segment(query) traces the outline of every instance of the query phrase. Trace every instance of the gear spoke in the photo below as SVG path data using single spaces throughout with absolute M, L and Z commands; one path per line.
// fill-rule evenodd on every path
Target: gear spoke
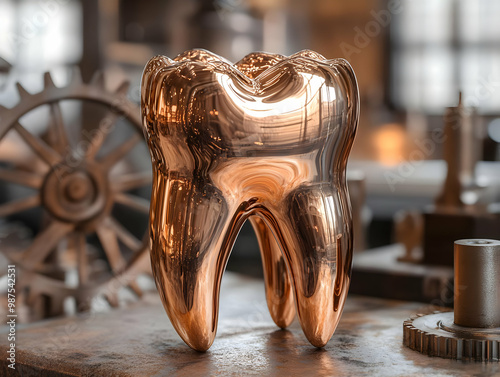
M 141 197 L 125 193 L 117 193 L 115 199 L 116 202 L 133 209 L 137 211 L 149 214 L 150 205 L 149 201 Z
M 115 192 L 122 191 L 127 191 L 145 186 L 151 184 L 152 180 L 152 176 L 151 173 L 137 172 L 135 173 L 126 174 L 113 180 L 112 179 L 113 189 Z
M 54 102 L 50 104 L 50 109 L 52 118 L 52 122 L 49 128 L 49 132 L 51 143 L 55 150 L 62 155 L 66 154 L 70 150 L 70 146 L 66 132 L 62 115 L 60 104 L 59 102 Z
M 0 217 L 6 217 L 35 207 L 40 205 L 40 197 L 38 194 L 36 195 L 21 199 L 8 202 L 8 203 L 0 205 Z
M 28 248 L 23 253 L 22 260 L 24 261 L 24 265 L 27 269 L 31 269 L 38 264 L 44 261 L 44 260 L 53 249 L 57 246 L 61 239 L 65 237 L 73 228 L 72 224 L 60 222 L 56 220 L 53 220 L 48 227 L 39 233 Z
M 119 302 L 118 297 L 116 293 L 108 293 L 105 295 L 105 299 L 107 300 L 111 307 L 115 308 L 119 306 Z
M 43 182 L 43 177 L 35 174 L 26 172 L 19 170 L 4 169 L 0 168 L 0 179 L 8 182 L 18 184 L 29 187 L 33 188 L 38 189 L 40 188 Z
M 103 248 L 109 263 L 113 272 L 119 272 L 124 268 L 126 264 L 124 259 L 120 251 L 117 236 L 114 230 L 106 223 L 96 229 L 99 240 Z
M 77 232 L 73 234 L 74 243 L 77 255 L 78 273 L 78 278 L 79 286 L 83 286 L 87 283 L 89 274 L 88 261 L 87 248 L 85 234 L 81 232 Z
M 87 159 L 94 159 L 98 153 L 107 137 L 111 132 L 115 125 L 115 124 L 119 117 L 118 113 L 112 109 L 109 109 L 106 114 L 102 119 L 100 123 L 96 133 L 90 142 L 90 145 L 87 151 L 86 156 Z
M 137 281 L 131 281 L 128 286 L 137 296 L 138 297 L 142 297 L 143 293 L 142 290 L 139 285 Z
M 40 139 L 36 137 L 29 132 L 17 121 L 13 127 L 23 139 L 32 149 L 40 158 L 50 165 L 54 165 L 60 161 L 61 159 L 60 155 Z
M 112 228 L 119 240 L 128 248 L 132 251 L 136 251 L 142 247 L 142 242 L 139 240 L 131 233 L 120 223 L 114 217 L 109 217 L 107 220 L 110 228 Z
M 135 146 L 142 138 L 142 135 L 136 134 L 135 135 L 105 156 L 101 161 L 105 168 L 109 170 L 118 162 L 124 158 Z

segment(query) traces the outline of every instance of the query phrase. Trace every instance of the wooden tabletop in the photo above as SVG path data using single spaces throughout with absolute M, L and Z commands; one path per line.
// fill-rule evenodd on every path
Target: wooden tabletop
M 16 372 L 7 369 L 7 326 L 2 327 L 0 334 L 0 376 L 184 376 L 188 377 L 205 376 L 375 376 L 491 376 L 500 374 L 500 363 L 467 363 L 425 356 L 408 349 L 402 345 L 402 324 L 404 319 L 427 308 L 422 304 L 349 295 L 339 327 L 325 349 L 317 349 L 308 344 L 296 320 L 289 330 L 278 330 L 269 316 L 264 295 L 264 283 L 260 280 L 226 273 L 223 282 L 218 334 L 212 347 L 205 353 L 194 352 L 184 344 L 173 329 L 156 293 L 151 293 L 138 302 L 126 308 L 78 317 L 49 320 L 17 327 Z

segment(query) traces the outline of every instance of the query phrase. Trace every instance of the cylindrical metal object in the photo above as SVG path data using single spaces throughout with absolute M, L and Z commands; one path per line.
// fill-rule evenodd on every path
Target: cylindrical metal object
M 465 107 L 462 103 L 460 94 L 460 101 L 457 107 L 451 107 L 447 108 L 444 116 L 444 158 L 447 164 L 447 174 L 441 194 L 436 199 L 436 209 L 438 212 L 444 209 L 457 208 L 476 204 L 475 195 L 463 195 L 476 186 L 475 168 L 478 161 L 480 160 L 482 152 L 482 137 L 479 133 L 480 129 L 475 108 Z M 468 197 L 468 201 L 463 199 Z
M 461 326 L 479 328 L 491 328 L 500 327 L 500 241 L 487 239 L 465 239 L 455 241 L 454 250 L 454 273 L 455 277 L 454 294 L 455 298 L 454 305 L 454 323 Z

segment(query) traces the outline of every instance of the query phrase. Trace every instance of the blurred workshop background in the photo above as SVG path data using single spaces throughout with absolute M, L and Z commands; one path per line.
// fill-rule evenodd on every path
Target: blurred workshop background
M 84 276 L 115 276 L 125 267 L 135 266 L 131 259 L 141 247 L 147 225 L 147 202 L 149 197 L 150 159 L 142 138 L 125 151 L 120 147 L 141 131 L 137 123 L 142 69 L 149 58 L 159 53 L 172 57 L 190 48 L 205 48 L 236 62 L 249 52 L 260 50 L 288 55 L 303 49 L 313 49 L 328 58 L 345 57 L 357 74 L 361 101 L 361 118 L 348 173 L 354 217 L 356 255 L 393 244 L 399 244 L 394 262 L 445 266 L 450 263 L 423 256 L 422 245 L 440 243 L 424 239 L 434 231 L 455 237 L 454 229 L 476 229 L 478 234 L 463 234 L 462 239 L 473 235 L 500 239 L 498 217 L 500 196 L 500 2 L 493 0 L 168 0 L 133 1 L 129 0 L 0 0 L 0 247 L 3 253 L 15 255 L 18 248 L 33 256 L 40 247 L 42 258 L 53 270 L 36 271 L 36 275 L 58 280 L 78 297 L 78 287 L 85 284 Z M 99 187 L 99 166 L 83 173 L 70 167 L 55 174 L 70 177 L 65 187 L 51 186 L 50 171 L 40 161 L 40 140 L 50 144 L 59 127 L 46 128 L 52 122 L 62 124 L 68 140 L 61 150 L 71 149 L 69 156 L 114 155 L 112 171 L 118 178 Z M 256 275 L 262 274 L 258 246 L 248 223 L 240 234 L 229 263 L 229 269 Z M 67 293 L 60 293 L 37 305 L 60 314 Z M 112 205 L 111 215 L 94 219 L 90 201 L 108 208 Z M 431 217 L 442 209 L 447 214 L 458 214 L 457 223 Z M 110 198 L 99 191 L 109 183 L 119 185 L 118 193 Z M 108 124 L 116 126 L 97 141 L 93 132 Z M 463 124 L 462 131 L 444 129 L 447 121 Z M 454 119 L 444 117 L 450 106 L 459 108 Z M 63 221 L 77 223 L 76 228 L 64 229 Z M 62 203 L 50 197 L 49 191 L 66 199 Z M 80 68 L 83 83 L 78 82 L 75 66 Z M 22 136 L 18 123 L 32 136 Z M 135 293 L 141 292 L 135 282 L 130 284 Z M 436 296 L 427 289 L 424 300 Z M 45 299 L 52 294 L 41 289 Z

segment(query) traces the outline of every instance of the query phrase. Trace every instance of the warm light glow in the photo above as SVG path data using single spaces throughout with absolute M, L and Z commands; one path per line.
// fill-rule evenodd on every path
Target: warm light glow
M 375 132 L 374 139 L 374 144 L 376 151 L 377 157 L 380 163 L 387 166 L 392 166 L 396 165 L 404 160 L 405 132 L 400 124 L 390 123 L 382 126 Z

